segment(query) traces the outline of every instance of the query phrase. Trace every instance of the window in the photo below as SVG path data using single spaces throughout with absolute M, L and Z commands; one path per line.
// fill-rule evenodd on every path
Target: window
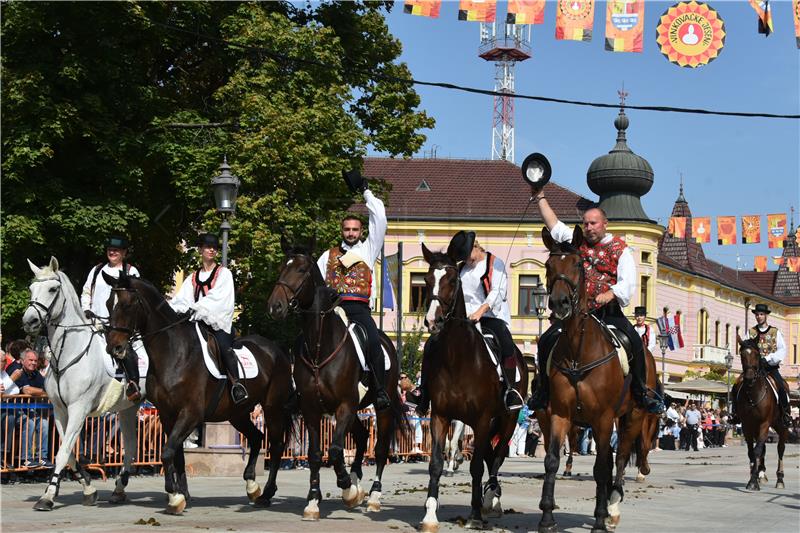
M 647 307 L 648 297 L 648 285 L 650 278 L 649 276 L 641 276 L 640 295 L 640 306 Z
M 720 346 L 720 321 L 718 320 L 716 321 L 715 322 L 715 340 L 714 345 L 718 347 Z
M 708 344 L 709 340 L 708 322 L 709 318 L 707 310 L 701 309 L 698 314 L 698 344 Z
M 735 344 L 735 354 L 738 355 L 739 355 L 739 345 L 738 340 Z M 736 330 L 735 328 L 737 338 L 740 338 L 740 331 L 741 327 L 740 326 L 736 326 Z
M 651 262 L 651 252 L 643 251 L 642 250 L 641 257 L 641 263 L 646 264 L 650 264 Z
M 725 339 L 726 347 L 729 349 L 731 345 L 730 342 L 731 344 L 730 334 L 731 328 L 730 324 L 726 324 L 725 327 Z
M 537 275 L 520 275 L 519 279 L 518 314 L 525 316 L 537 316 L 536 307 L 534 297 L 534 289 L 540 282 L 540 277 Z
M 427 287 L 425 281 L 425 273 L 411 273 L 411 278 L 410 291 L 411 289 L 410 308 L 411 312 L 416 313 L 423 313 L 426 311 L 425 307 L 427 299 Z

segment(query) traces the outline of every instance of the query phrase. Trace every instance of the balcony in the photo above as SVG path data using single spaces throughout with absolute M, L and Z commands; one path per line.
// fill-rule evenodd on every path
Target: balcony
M 725 357 L 728 353 L 728 349 L 710 345 L 694 345 L 693 349 L 694 355 L 693 362 L 720 365 L 725 366 Z

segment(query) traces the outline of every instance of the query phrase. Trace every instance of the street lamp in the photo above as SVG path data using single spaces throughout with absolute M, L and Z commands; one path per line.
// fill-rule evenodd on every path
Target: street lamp
M 544 315 L 548 308 L 549 294 L 546 287 L 539 281 L 533 290 L 533 296 L 534 304 L 539 324 L 539 338 L 542 334 L 542 323 Z
M 658 334 L 657 337 L 658 343 L 661 350 L 662 356 L 662 384 L 665 384 L 667 380 L 665 369 L 665 355 L 669 345 L 669 334 Z
M 730 371 L 733 365 L 734 358 L 730 351 L 730 344 L 728 344 L 728 349 L 727 354 L 724 359 L 725 359 L 725 363 L 727 378 L 727 408 L 730 413 L 731 400 L 730 393 Z
M 230 173 L 230 167 L 227 163 L 226 156 L 219 168 L 220 174 L 214 177 L 211 182 L 211 186 L 214 194 L 216 210 L 224 217 L 220 227 L 222 235 L 222 266 L 227 267 L 228 235 L 231 228 L 227 217 L 235 212 L 236 200 L 240 181 L 238 177 Z

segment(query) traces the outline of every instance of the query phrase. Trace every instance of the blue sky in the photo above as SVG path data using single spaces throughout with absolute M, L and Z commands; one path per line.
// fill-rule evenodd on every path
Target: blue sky
M 664 59 L 654 40 L 659 17 L 675 2 L 646 2 L 643 53 L 612 53 L 604 50 L 605 2 L 596 5 L 592 42 L 555 41 L 555 2 L 547 2 L 544 24 L 532 26 L 532 58 L 516 66 L 516 93 L 606 103 L 618 103 L 617 91 L 624 83 L 629 105 L 652 105 L 785 114 L 800 114 L 800 51 L 796 46 L 790 1 L 772 2 L 775 33 L 767 38 L 757 33 L 757 16 L 746 1 L 709 1 L 725 22 L 727 38 L 718 59 L 698 69 L 681 68 Z M 654 187 L 642 200 L 647 215 L 665 225 L 678 192 L 679 174 L 683 172 L 685 195 L 695 216 L 787 213 L 795 206 L 795 225 L 800 219 L 800 120 L 786 119 L 742 118 L 629 110 L 628 145 L 651 163 L 655 173 Z M 616 132 L 613 122 L 618 110 L 581 107 L 516 99 L 515 107 L 516 145 L 515 161 L 518 165 L 527 154 L 536 151 L 546 154 L 554 167 L 554 182 L 595 200 L 596 196 L 586 186 L 586 171 L 593 159 L 608 152 L 615 144 Z M 404 44 L 401 60 L 407 62 L 415 79 L 448 83 L 493 90 L 494 64 L 478 58 L 479 23 L 457 21 L 458 1 L 444 2 L 438 20 L 403 14 L 400 1 L 387 16 L 390 31 Z M 437 120 L 435 128 L 425 132 L 429 138 L 417 157 L 435 147 L 438 157 L 489 159 L 491 155 L 492 97 L 417 85 L 424 109 Z M 743 269 L 752 269 L 753 256 L 780 254 L 766 247 L 766 232 L 762 230 L 762 245 L 717 246 L 714 229 L 712 244 L 703 246 L 707 256 L 735 268 L 739 252 Z M 498 20 L 504 20 L 507 4 L 498 1 Z

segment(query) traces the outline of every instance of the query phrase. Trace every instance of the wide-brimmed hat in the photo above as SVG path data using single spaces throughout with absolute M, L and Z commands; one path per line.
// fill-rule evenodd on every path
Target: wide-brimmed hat
M 203 233 L 198 236 L 197 241 L 197 246 L 200 247 L 206 246 L 207 247 L 219 248 L 220 244 L 218 236 L 214 234 L 210 233 Z
M 464 261 L 468 259 L 472 251 L 476 236 L 475 232 L 462 230 L 455 234 L 448 245 L 447 254 L 448 256 L 458 262 Z
M 361 190 L 364 186 L 365 181 L 361 174 L 358 170 L 352 170 L 348 171 L 342 171 L 342 175 L 344 179 L 347 186 L 351 192 L 356 192 Z
M 123 236 L 117 235 L 109 236 L 106 242 L 106 248 L 128 249 L 129 245 L 128 240 Z
M 752 313 L 756 314 L 762 312 L 766 314 L 770 314 L 771 312 L 769 308 L 769 307 L 765 304 L 758 303 L 760 304 L 756 304 L 756 305 L 752 311 Z
M 647 316 L 647 311 L 645 306 L 636 306 L 634 310 L 634 316 Z

